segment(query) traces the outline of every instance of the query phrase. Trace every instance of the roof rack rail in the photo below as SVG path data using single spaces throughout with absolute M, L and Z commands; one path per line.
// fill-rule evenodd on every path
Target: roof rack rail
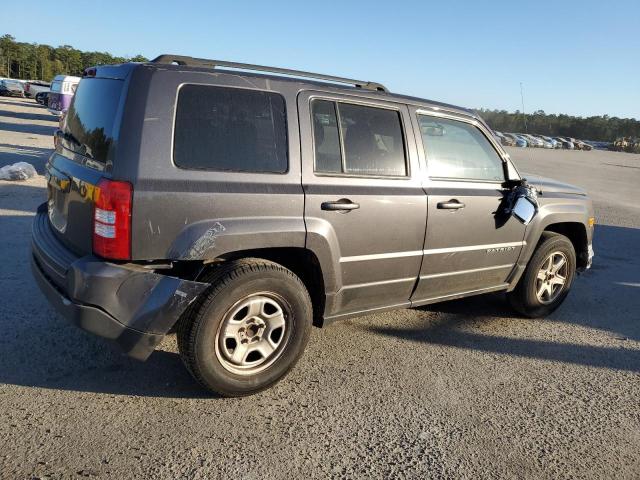
M 177 55 L 163 54 L 150 61 L 151 63 L 164 64 L 171 64 L 175 63 L 179 65 L 214 68 L 219 67 L 271 73 L 301 77 L 331 82 L 349 84 L 354 85 L 355 87 L 374 91 L 389 92 L 381 83 L 362 81 L 340 77 L 282 68 L 232 62 L 207 59 L 203 59 Z

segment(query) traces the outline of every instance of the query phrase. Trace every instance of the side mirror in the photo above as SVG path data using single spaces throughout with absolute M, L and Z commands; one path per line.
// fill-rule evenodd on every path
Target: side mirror
M 537 206 L 531 199 L 526 196 L 519 196 L 516 201 L 512 209 L 512 213 L 515 218 L 525 225 L 528 225 L 535 216 L 537 212 Z

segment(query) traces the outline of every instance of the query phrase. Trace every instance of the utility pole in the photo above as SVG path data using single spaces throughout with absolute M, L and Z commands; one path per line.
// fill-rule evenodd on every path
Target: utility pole
M 521 95 L 522 109 L 524 125 L 525 129 L 525 133 L 528 133 L 527 123 L 526 118 L 524 102 L 523 88 L 523 84 L 524 83 L 520 82 L 520 89 Z

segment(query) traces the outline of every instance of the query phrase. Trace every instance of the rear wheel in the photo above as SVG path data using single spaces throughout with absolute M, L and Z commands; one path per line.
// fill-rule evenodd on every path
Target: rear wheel
M 275 263 L 259 259 L 244 259 L 225 263 L 214 270 L 209 279 L 211 286 L 194 304 L 181 320 L 178 329 L 178 345 L 183 361 L 196 380 L 206 388 L 225 396 L 240 396 L 255 393 L 271 386 L 281 379 L 295 364 L 303 352 L 309 337 L 312 321 L 312 308 L 308 292 L 299 278 L 289 270 Z
M 510 302 L 516 311 L 530 318 L 543 317 L 554 311 L 564 300 L 569 292 L 576 271 L 576 255 L 573 245 L 567 237 L 551 232 L 545 232 L 523 275 L 514 291 L 508 294 Z

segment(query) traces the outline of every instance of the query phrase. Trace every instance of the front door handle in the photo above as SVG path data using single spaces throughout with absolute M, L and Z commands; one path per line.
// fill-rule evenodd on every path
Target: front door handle
M 322 210 L 331 211 L 338 211 L 344 213 L 360 208 L 360 205 L 351 201 L 348 199 L 343 198 L 336 201 L 332 201 L 324 202 L 320 205 Z
M 455 199 L 454 199 L 444 202 L 440 202 L 437 204 L 437 208 L 440 209 L 447 209 L 451 210 L 460 209 L 465 207 L 465 204 Z

